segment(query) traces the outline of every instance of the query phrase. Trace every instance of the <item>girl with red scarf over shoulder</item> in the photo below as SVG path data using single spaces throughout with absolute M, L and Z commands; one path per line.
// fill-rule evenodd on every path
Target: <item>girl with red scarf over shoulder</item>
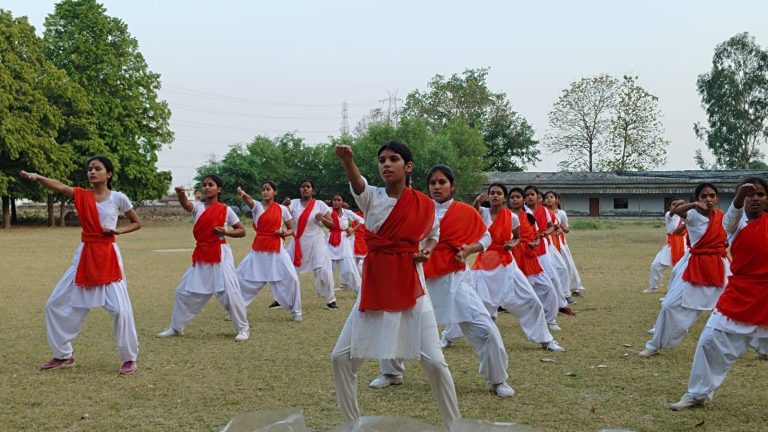
M 701 314 L 714 308 L 725 286 L 727 276 L 730 274 L 730 265 L 727 256 L 727 236 L 723 226 L 723 212 L 717 208 L 718 198 L 718 189 L 712 183 L 701 183 L 696 187 L 694 195 L 697 201 L 676 207 L 672 213 L 683 217 L 688 231 L 688 236 L 691 246 L 672 271 L 671 280 L 654 328 L 653 338 L 645 343 L 645 349 L 638 354 L 645 358 L 658 354 L 660 349 L 671 349 L 678 345 L 685 335 Z
M 332 264 L 323 229 L 324 219 L 330 221 L 332 217 L 330 209 L 323 201 L 312 198 L 315 192 L 314 184 L 311 180 L 305 179 L 300 183 L 300 192 L 301 198 L 290 200 L 288 205 L 295 227 L 293 239 L 287 247 L 288 254 L 293 258 L 293 262 L 299 275 L 308 272 L 312 272 L 314 277 L 314 284 L 317 297 L 324 299 L 327 310 L 338 310 L 334 291 L 335 287 Z M 279 302 L 275 302 L 270 308 L 274 307 Z
M 354 250 L 354 246 L 349 237 L 350 227 L 352 222 L 360 224 L 364 222 L 362 218 L 350 210 L 343 208 L 344 204 L 344 200 L 342 194 L 335 194 L 332 199 L 331 220 L 324 219 L 324 223 L 329 230 L 328 241 L 328 250 L 332 263 L 339 267 L 340 282 L 338 286 L 358 292 L 361 284 L 361 275 L 360 270 L 355 262 Z
M 265 285 L 269 284 L 272 295 L 281 306 L 289 310 L 293 321 L 302 321 L 302 309 L 299 279 L 291 258 L 284 245 L 284 238 L 292 235 L 294 231 L 291 215 L 287 208 L 276 202 L 277 188 L 273 181 L 264 181 L 261 188 L 262 202 L 256 201 L 241 188 L 237 188 L 237 194 L 251 210 L 254 230 L 256 234 L 250 251 L 237 268 L 238 281 L 246 308 Z
M 193 234 L 197 243 L 192 258 L 192 264 L 184 274 L 177 288 L 170 326 L 156 336 L 161 337 L 182 335 L 187 325 L 202 309 L 214 294 L 222 307 L 229 312 L 233 327 L 238 332 L 235 341 L 240 342 L 249 339 L 249 325 L 246 314 L 246 307 L 239 287 L 231 247 L 226 243 L 225 236 L 240 238 L 245 237 L 245 228 L 231 208 L 219 201 L 219 197 L 222 190 L 222 181 L 218 176 L 210 175 L 204 177 L 202 182 L 204 202 L 189 202 L 183 187 L 176 187 L 177 196 L 182 207 L 193 215 L 194 221 Z M 231 226 L 233 230 L 227 230 L 226 226 Z
M 542 196 L 538 189 L 534 186 L 529 185 L 524 189 L 525 203 L 529 212 L 534 216 L 537 230 L 536 238 L 539 240 L 534 250 L 540 265 L 552 282 L 555 288 L 555 293 L 558 299 L 559 312 L 569 315 L 576 315 L 569 306 L 564 293 L 561 277 L 548 251 L 549 246 L 547 238 L 555 231 L 555 226 L 550 213 L 542 204 Z
M 679 410 L 702 404 L 713 397 L 714 392 L 722 383 L 730 366 L 746 351 L 751 343 L 755 346 L 763 359 L 768 350 L 768 215 L 765 211 L 768 207 L 768 183 L 765 179 L 753 177 L 743 180 L 737 188 L 737 193 L 722 222 L 730 240 L 732 259 L 731 272 L 727 284 L 699 338 L 693 360 L 687 393 L 676 403 L 671 405 L 672 409 Z
M 466 259 L 469 255 L 486 250 L 492 241 L 486 226 L 475 209 L 468 205 L 454 200 L 455 176 L 450 167 L 438 165 L 430 169 L 427 178 L 430 195 L 434 201 L 435 217 L 440 225 L 440 235 L 438 243 L 424 267 L 427 290 L 434 309 L 437 324 L 457 325 L 468 338 L 480 360 L 479 372 L 484 376 L 491 392 L 501 397 L 511 397 L 516 392 L 506 383 L 508 359 L 500 333 L 473 286 L 470 273 L 467 268 Z M 400 359 L 383 359 L 380 364 L 382 374 L 369 385 L 375 388 L 386 387 L 394 382 L 398 384 L 402 383 L 403 363 Z
M 122 193 L 110 190 L 114 167 L 108 158 L 96 155 L 87 162 L 87 176 L 92 189 L 66 186 L 59 181 L 24 171 L 20 173 L 22 178 L 38 183 L 73 200 L 79 217 L 82 231 L 80 245 L 76 250 L 72 264 L 59 281 L 47 301 L 45 311 L 48 342 L 54 357 L 40 367 L 41 371 L 73 367 L 75 363 L 71 341 L 77 337 L 90 310 L 97 307 L 106 309 L 113 317 L 113 328 L 117 341 L 117 347 L 122 363 L 118 373 L 125 375 L 133 374 L 137 367 L 138 339 L 120 252 L 114 237 L 141 229 L 140 221 L 129 199 Z M 119 212 L 124 213 L 130 224 L 117 228 Z
M 378 171 L 385 184 L 384 188 L 370 186 L 360 173 L 354 161 L 352 147 L 342 145 L 336 146 L 335 153 L 341 160 L 357 205 L 366 215 L 366 241 L 369 251 L 363 263 L 362 286 L 357 300 L 340 334 L 331 356 L 338 405 L 344 422 L 353 421 L 360 416 L 356 395 L 357 383 L 356 372 L 365 358 L 384 359 L 418 359 L 429 381 L 445 426 L 450 428 L 454 420 L 460 417 L 453 380 L 440 348 L 436 322 L 431 301 L 424 291 L 425 284 L 422 263 L 429 260 L 439 236 L 439 226 L 435 216 L 435 205 L 429 197 L 410 188 L 410 174 L 413 169 L 412 153 L 406 145 L 396 141 L 389 141 L 378 150 Z
M 675 266 L 683 256 L 686 249 L 686 244 L 685 239 L 687 235 L 683 219 L 678 215 L 673 213 L 674 209 L 686 202 L 681 198 L 673 198 L 670 203 L 669 210 L 665 215 L 665 229 L 666 235 L 664 243 L 661 249 L 655 257 L 650 267 L 649 282 L 649 287 L 642 291 L 644 293 L 653 293 L 658 292 L 663 278 L 663 273 L 667 268 Z
M 548 220 L 553 224 L 553 231 L 547 236 L 542 239 L 546 242 L 547 255 L 554 267 L 559 279 L 562 291 L 562 297 L 566 299 L 567 304 L 575 303 L 571 297 L 570 284 L 571 286 L 570 273 L 566 262 L 560 251 L 561 247 L 559 234 L 562 232 L 561 223 L 554 212 L 557 210 L 556 205 L 552 206 L 548 205 L 542 194 L 538 194 L 539 201 L 537 209 L 543 207 L 546 211 Z
M 583 294 L 585 290 L 567 241 L 566 236 L 570 231 L 567 213 L 560 207 L 560 195 L 552 190 L 545 193 L 545 204 L 554 214 L 559 223 L 556 230 L 553 234 L 553 242 L 557 242 L 557 248 L 567 268 L 570 286 L 563 288 L 569 296 L 579 296 Z
M 545 318 L 550 331 L 559 331 L 560 328 L 556 321 L 559 307 L 559 298 L 554 284 L 542 267 L 536 254 L 536 250 L 542 240 L 537 235 L 536 221 L 532 214 L 526 211 L 524 204 L 524 191 L 520 188 L 516 187 L 509 190 L 508 207 L 517 216 L 520 223 L 520 246 L 511 250 L 517 265 L 526 277 L 540 301 L 544 310 Z
M 473 205 L 488 228 L 491 238 L 491 245 L 475 259 L 472 271 L 474 287 L 491 316 L 495 316 L 500 306 L 516 317 L 528 339 L 539 344 L 546 350 L 560 352 L 565 350 L 554 340 L 548 328 L 542 304 L 525 276 L 516 264 L 511 251 L 525 246 L 520 245 L 520 222 L 518 216 L 506 208 L 507 190 L 504 184 L 494 183 L 489 186 L 488 192 L 480 194 L 475 200 Z M 444 330 L 441 344 L 448 346 L 454 337 L 457 326 L 451 325 Z M 480 206 L 484 203 L 490 203 L 490 208 Z

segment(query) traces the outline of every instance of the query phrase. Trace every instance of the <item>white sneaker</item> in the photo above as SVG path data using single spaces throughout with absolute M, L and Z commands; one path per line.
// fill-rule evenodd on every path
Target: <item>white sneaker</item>
M 178 336 L 183 335 L 183 331 L 178 331 L 173 328 L 173 327 L 169 327 L 164 330 L 156 335 L 156 337 L 165 337 Z
M 444 349 L 448 348 L 452 346 L 452 342 L 451 340 L 446 338 L 445 335 L 441 335 L 439 343 L 441 349 Z
M 378 389 L 396 385 L 400 385 L 403 383 L 402 376 L 396 375 L 381 374 L 369 384 L 370 387 Z
M 643 294 L 647 294 L 654 293 L 658 292 L 659 288 L 657 287 L 649 287 L 642 291 Z
M 515 396 L 515 390 L 510 387 L 506 382 L 505 382 L 491 386 L 490 391 L 496 395 L 503 398 Z
M 669 408 L 673 410 L 681 410 L 697 406 L 701 406 L 705 403 L 706 399 L 698 399 L 694 397 L 688 393 L 687 393 L 682 396 L 682 398 L 677 402 L 669 405 Z
M 249 329 L 244 329 L 240 330 L 235 338 L 235 342 L 240 342 L 245 341 L 249 339 Z
M 291 319 L 294 321 L 299 322 L 303 321 L 302 315 L 292 315 Z
M 654 334 L 656 330 L 656 326 L 655 325 L 648 330 L 647 331 L 648 334 Z
M 648 358 L 658 354 L 659 352 L 658 350 L 654 350 L 646 348 L 638 353 L 638 355 L 642 358 Z
M 561 330 L 560 326 L 556 323 L 548 323 L 547 326 L 550 331 L 561 331 Z
M 554 352 L 563 352 L 566 350 L 563 348 L 553 339 L 550 342 L 541 344 L 543 349 Z

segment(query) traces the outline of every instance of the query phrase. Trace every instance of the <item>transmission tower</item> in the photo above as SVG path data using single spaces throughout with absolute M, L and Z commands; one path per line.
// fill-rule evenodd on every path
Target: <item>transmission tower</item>
M 388 97 L 379 101 L 383 103 L 386 102 L 387 104 L 386 117 L 387 115 L 387 122 L 397 128 L 399 116 L 399 108 L 398 103 L 403 101 L 397 97 L 397 89 L 393 92 L 388 91 L 387 89 Z
M 348 104 L 345 100 L 342 104 L 342 118 L 341 133 L 342 137 L 349 135 L 348 112 Z

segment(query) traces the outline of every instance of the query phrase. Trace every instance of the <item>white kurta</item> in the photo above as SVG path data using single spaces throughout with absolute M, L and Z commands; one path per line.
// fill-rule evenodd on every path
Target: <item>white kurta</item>
M 46 304 L 46 323 L 48 342 L 55 358 L 64 359 L 71 357 L 73 350 L 71 343 L 79 334 L 86 316 L 92 308 L 101 307 L 107 310 L 113 317 L 113 328 L 117 341 L 118 351 L 122 361 L 135 361 L 138 354 L 138 339 L 120 251 L 116 243 L 113 244 L 122 274 L 122 280 L 95 287 L 81 288 L 75 284 L 76 271 L 79 264 L 83 243 L 79 243 L 70 266 L 55 286 Z M 129 199 L 121 192 L 111 191 L 109 197 L 96 205 L 102 228 L 116 229 L 119 213 L 129 211 L 133 208 Z
M 330 212 L 330 208 L 322 201 L 316 200 L 315 204 L 309 215 L 305 229 L 301 237 L 302 265 L 296 269 L 299 274 L 313 271 L 320 268 L 330 270 L 331 264 L 324 232 L 322 222 L 316 220 L 317 214 L 324 215 Z M 292 216 L 295 229 L 297 230 L 300 217 L 305 208 L 300 199 L 292 199 L 289 207 L 289 211 Z M 295 236 L 287 247 L 288 254 L 292 259 L 294 256 Z
M 419 298 L 413 308 L 401 312 L 369 311 L 359 311 L 360 293 L 345 324 L 351 328 L 351 358 L 388 358 L 417 359 L 421 357 L 422 331 L 423 326 L 435 327 L 435 343 L 437 339 L 437 331 L 432 304 L 428 294 Z M 366 228 L 376 234 L 398 201 L 386 195 L 385 189 L 367 185 L 362 195 L 353 195 L 358 205 L 366 216 Z M 432 230 L 428 237 L 437 240 L 439 236 L 439 224 L 435 218 Z M 426 286 L 422 265 L 417 262 L 416 269 L 422 286 Z
M 293 316 L 301 316 L 302 309 L 298 274 L 282 240 L 279 252 L 268 252 L 251 250 L 237 268 L 237 273 L 240 287 L 245 305 L 249 305 L 266 283 L 269 283 L 272 295 L 280 305 L 290 310 Z M 256 201 L 251 211 L 253 219 L 256 224 L 265 211 L 263 204 Z M 287 208 L 277 203 L 271 205 L 279 205 L 282 213 L 281 217 L 283 222 L 293 219 Z
M 342 213 L 339 217 L 339 223 L 341 231 L 341 242 L 339 245 L 335 246 L 328 244 L 329 253 L 332 260 L 341 260 L 347 258 L 354 258 L 354 253 L 353 236 L 349 236 L 346 231 L 349 227 L 351 221 L 355 221 L 359 223 L 364 223 L 364 219 L 348 209 L 342 209 Z M 327 237 L 330 238 L 330 233 Z

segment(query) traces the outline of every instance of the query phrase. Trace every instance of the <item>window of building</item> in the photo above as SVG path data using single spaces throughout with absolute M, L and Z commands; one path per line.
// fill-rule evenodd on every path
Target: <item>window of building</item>
M 628 209 L 628 198 L 614 198 L 614 204 L 613 208 L 616 209 Z

